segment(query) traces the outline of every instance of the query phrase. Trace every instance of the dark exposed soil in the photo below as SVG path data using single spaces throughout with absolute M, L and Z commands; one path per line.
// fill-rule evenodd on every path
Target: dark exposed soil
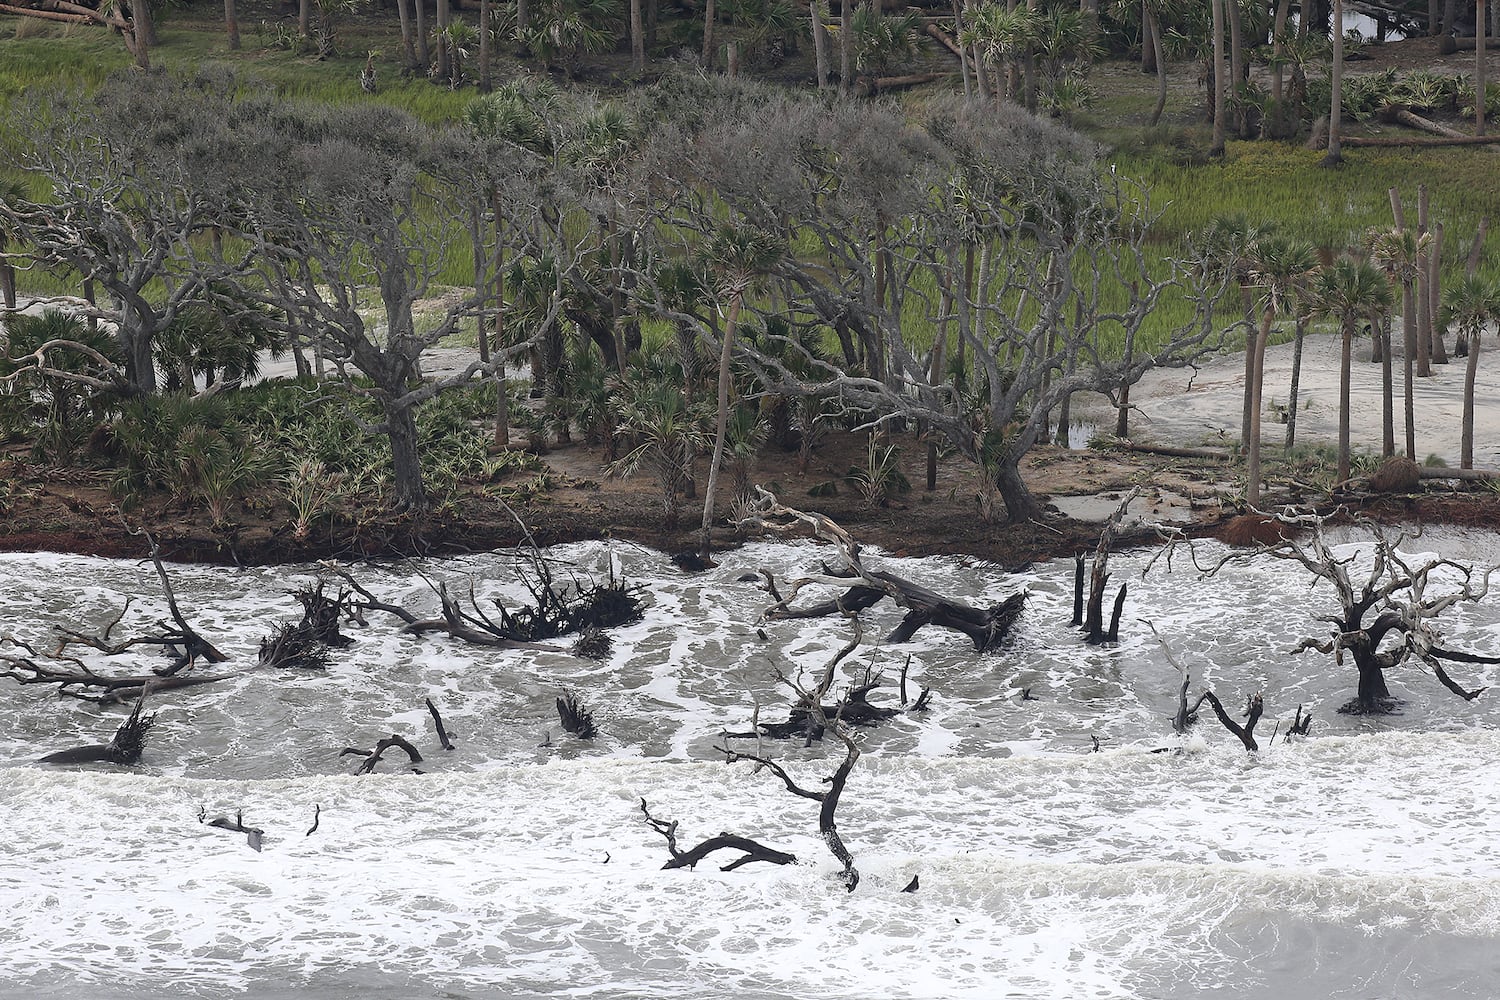
M 466 487 L 461 499 L 423 517 L 345 514 L 320 520 L 306 540 L 293 538 L 290 510 L 282 502 L 254 501 L 230 509 L 231 523 L 215 527 L 205 511 L 161 495 L 123 512 L 108 491 L 105 471 L 41 467 L 14 456 L 0 464 L 0 550 L 69 552 L 122 557 L 144 556 L 143 528 L 153 534 L 170 560 L 244 565 L 484 551 L 525 544 L 525 535 L 510 512 L 479 484 Z M 1096 544 L 1101 523 L 1055 516 L 1040 524 L 987 523 L 979 514 L 977 470 L 959 456 L 947 456 L 939 465 L 936 490 L 925 491 L 925 447 L 911 438 L 896 439 L 902 468 L 913 487 L 884 506 L 871 505 L 843 479 L 852 468 L 866 462 L 866 438 L 833 436 L 819 448 L 806 474 L 798 473 L 796 455 L 767 450 L 757 464 L 753 479 L 776 492 L 786 504 L 828 515 L 862 541 L 902 555 L 953 553 L 988 559 L 1012 570 L 1034 560 L 1084 551 Z M 598 450 L 576 445 L 548 453 L 544 490 L 535 472 L 498 486 L 539 545 L 611 537 L 672 553 L 696 549 L 702 499 L 685 499 L 678 528 L 667 527 L 657 483 L 646 474 L 623 480 L 604 476 Z M 1192 534 L 1214 534 L 1240 510 L 1208 485 L 1230 477 L 1224 466 L 1135 454 L 1042 447 L 1029 457 L 1022 471 L 1036 493 L 1060 496 L 1099 495 L 1105 514 L 1132 486 L 1141 486 L 1149 503 L 1170 493 L 1191 498 Z M 1422 495 L 1367 498 L 1360 506 L 1381 520 L 1418 520 L 1500 528 L 1500 495 L 1486 488 L 1460 493 L 1429 486 Z M 714 537 L 717 549 L 739 544 L 749 537 L 728 526 L 729 504 L 724 502 Z M 1141 530 L 1119 538 L 1119 546 L 1155 541 L 1155 532 Z M 838 494 L 812 498 L 808 490 L 832 482 Z

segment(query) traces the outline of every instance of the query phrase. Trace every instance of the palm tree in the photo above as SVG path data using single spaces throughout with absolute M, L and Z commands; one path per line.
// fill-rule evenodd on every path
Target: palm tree
M 780 239 L 762 231 L 738 227 L 719 229 L 710 241 L 708 251 L 709 264 L 719 275 L 718 290 L 726 312 L 718 374 L 718 396 L 714 449 L 705 490 L 701 546 L 705 559 L 709 553 L 717 483 L 727 440 L 727 424 L 730 406 L 731 363 L 736 331 L 745 296 L 761 276 L 771 271 L 787 252 L 785 245 Z
M 1340 138 L 1341 126 L 1344 59 L 1344 37 L 1342 25 L 1343 9 L 1343 0 L 1334 0 L 1332 17 L 1333 31 L 1333 54 L 1331 76 L 1331 99 L 1327 154 L 1320 164 L 1325 167 L 1334 167 L 1342 163 L 1341 142 Z
M 1213 135 L 1210 157 L 1221 160 L 1225 155 L 1227 131 L 1227 98 L 1229 93 L 1224 46 L 1225 0 L 1211 0 L 1213 80 Z
M 6 309 L 16 309 L 16 268 L 4 253 L 15 237 L 8 229 L 5 222 L 5 212 L 0 209 L 0 296 Z M 25 196 L 25 190 L 18 180 L 0 180 L 0 206 L 11 205 L 21 202 Z
M 1368 241 L 1372 263 L 1382 268 L 1391 279 L 1399 283 L 1402 290 L 1403 346 L 1404 350 L 1403 369 L 1405 397 L 1405 424 L 1406 452 L 1408 459 L 1415 460 L 1414 404 L 1414 364 L 1418 350 L 1418 332 L 1416 286 L 1421 261 L 1431 243 L 1431 234 L 1419 234 L 1403 227 L 1389 230 L 1371 232 Z
M 1460 465 L 1464 470 L 1473 468 L 1474 391 L 1482 333 L 1487 323 L 1500 316 L 1500 285 L 1473 275 L 1467 275 L 1445 290 L 1443 308 L 1445 321 L 1457 327 L 1459 336 L 1467 343 L 1468 352 L 1464 386 Z
M 703 438 L 696 416 L 687 405 L 680 387 L 683 376 L 681 370 L 652 369 L 648 367 L 631 372 L 629 377 L 620 380 L 619 422 L 621 429 L 633 435 L 636 443 L 632 449 L 609 466 L 610 475 L 629 476 L 645 464 L 654 468 L 661 486 L 664 518 L 669 529 L 677 527 L 680 510 L 680 493 L 686 477 L 687 457 L 701 446 Z
M 1260 328 L 1251 349 L 1252 365 L 1249 389 L 1251 394 L 1250 423 L 1247 445 L 1248 503 L 1259 503 L 1261 438 L 1260 432 L 1264 373 L 1264 358 L 1271 325 L 1276 315 L 1287 312 L 1296 292 L 1317 263 L 1310 244 L 1283 237 L 1273 236 L 1257 240 L 1250 250 L 1250 277 L 1261 289 L 1262 318 Z
M 1339 483 L 1347 482 L 1350 476 L 1350 393 L 1353 339 L 1359 318 L 1374 316 L 1391 305 L 1391 288 L 1382 272 L 1367 262 L 1342 258 L 1319 270 L 1314 282 L 1313 290 L 1317 311 L 1323 315 L 1336 318 L 1340 324 L 1342 343 L 1341 353 L 1338 458 L 1337 476 Z

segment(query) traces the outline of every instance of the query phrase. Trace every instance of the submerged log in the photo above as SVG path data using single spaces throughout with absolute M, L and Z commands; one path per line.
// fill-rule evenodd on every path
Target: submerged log
M 70 764 L 96 762 L 124 765 L 134 764 L 140 761 L 149 733 L 156 723 L 156 713 L 142 717 L 144 698 L 143 693 L 138 699 L 130 716 L 118 729 L 108 744 L 79 747 L 52 753 L 41 758 L 39 763 L 56 764 Z
M 921 627 L 930 624 L 962 632 L 974 642 L 977 652 L 995 649 L 1005 640 L 1024 606 L 1024 590 L 989 608 L 978 608 L 942 595 L 888 571 L 866 568 L 861 557 L 861 546 L 846 531 L 825 515 L 804 512 L 782 505 L 773 494 L 759 488 L 759 500 L 749 520 L 770 531 L 788 532 L 800 527 L 810 529 L 815 536 L 838 546 L 845 568 L 834 571 L 825 566 L 822 573 L 792 580 L 784 597 L 769 570 L 761 569 L 775 603 L 762 614 L 765 620 L 817 617 L 866 609 L 886 596 L 909 613 L 887 638 L 887 642 L 907 642 Z M 790 604 L 804 587 L 812 585 L 844 587 L 843 597 L 796 609 Z
M 1247 751 L 1252 752 L 1258 751 L 1258 744 L 1253 735 L 1254 728 L 1263 713 L 1263 702 L 1261 694 L 1252 695 L 1247 703 L 1246 722 L 1242 725 L 1233 720 L 1224 709 L 1221 703 L 1211 690 L 1205 690 L 1198 701 L 1198 706 L 1207 700 L 1221 724 L 1239 739 Z
M 733 871 L 749 863 L 762 862 L 778 865 L 795 864 L 797 859 L 794 855 L 768 847 L 748 838 L 725 833 L 707 839 L 687 851 L 679 850 L 677 843 L 678 821 L 665 821 L 651 816 L 644 796 L 639 804 L 646 823 L 664 837 L 671 857 L 662 867 L 666 870 L 686 868 L 691 869 L 709 855 L 720 850 L 732 850 L 741 852 L 741 857 L 722 867 L 721 871 Z

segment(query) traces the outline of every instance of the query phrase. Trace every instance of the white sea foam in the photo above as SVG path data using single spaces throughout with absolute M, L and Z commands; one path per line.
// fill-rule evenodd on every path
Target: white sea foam
M 888 606 L 865 613 L 866 645 L 841 668 L 847 684 L 869 665 L 893 684 L 909 655 L 909 695 L 931 686 L 933 707 L 869 730 L 837 818 L 865 879 L 851 897 L 816 831 L 817 804 L 788 795 L 772 776 L 718 759 L 723 732 L 748 728 L 753 700 L 770 722 L 792 701 L 773 674 L 819 671 L 848 635 L 835 621 L 759 622 L 769 597 L 739 577 L 767 565 L 783 580 L 815 565 L 824 552 L 808 544 L 749 545 L 706 574 L 683 575 L 657 554 L 590 543 L 552 551 L 582 577 L 602 577 L 613 559 L 648 595 L 644 620 L 614 631 L 615 651 L 601 663 L 555 653 L 486 650 L 404 631 L 376 614 L 322 673 L 254 669 L 258 638 L 301 611 L 289 593 L 316 570 L 170 567 L 183 608 L 244 672 L 223 683 L 162 695 L 145 763 L 126 772 L 32 766 L 43 751 L 108 740 L 121 715 L 8 682 L 0 703 L 0 807 L 8 849 L 0 860 L 0 997 L 204 995 L 227 988 L 258 996 L 566 995 L 600 997 L 1169 997 L 1332 994 L 1352 982 L 1378 996 L 1468 995 L 1499 976 L 1500 787 L 1489 771 L 1500 750 L 1492 701 L 1459 702 L 1416 667 L 1392 675 L 1406 712 L 1386 720 L 1335 716 L 1354 681 L 1317 654 L 1288 655 L 1330 597 L 1285 564 L 1238 566 L 1205 581 L 1180 561 L 1172 575 L 1139 575 L 1145 555 L 1117 553 L 1111 567 L 1131 592 L 1119 647 L 1086 647 L 1071 630 L 1071 562 L 1011 575 L 955 559 L 889 560 L 896 571 L 980 605 L 1030 591 L 1017 637 L 1003 652 L 977 656 L 963 636 L 930 629 L 898 648 L 881 641 L 902 615 Z M 150 564 L 48 555 L 0 555 L 0 623 L 44 652 L 57 625 L 102 627 L 135 595 L 116 634 L 139 632 L 167 613 Z M 1316 711 L 1314 737 L 1249 754 L 1209 721 L 1184 742 L 1169 737 L 1177 673 L 1138 618 L 1151 618 L 1181 661 L 1232 705 L 1251 690 L 1266 696 L 1263 738 L 1300 703 Z M 431 612 L 437 605 L 422 576 L 513 605 L 528 598 L 508 559 L 483 556 L 355 569 L 376 594 Z M 641 821 L 641 796 L 690 843 L 724 829 L 795 852 L 798 866 L 661 872 L 666 843 Z M 375 775 L 356 777 L 342 746 L 366 747 L 395 731 L 423 748 L 422 775 L 388 759 Z M 1453 645 L 1494 653 L 1500 618 L 1487 602 L 1445 616 Z M 565 688 L 581 692 L 603 731 L 589 744 L 560 734 L 551 702 Z M 766 743 L 805 787 L 819 787 L 839 749 Z M 1455 533 L 1421 538 L 1419 548 L 1482 560 L 1500 551 L 1493 535 Z M 198 821 L 199 808 L 265 828 L 264 852 Z M 93 669 L 140 673 L 162 661 L 135 649 L 119 657 L 86 656 Z M 437 702 L 459 748 L 437 749 L 423 698 Z M 1463 672 L 1492 684 L 1493 666 Z M 896 705 L 894 685 L 871 697 Z

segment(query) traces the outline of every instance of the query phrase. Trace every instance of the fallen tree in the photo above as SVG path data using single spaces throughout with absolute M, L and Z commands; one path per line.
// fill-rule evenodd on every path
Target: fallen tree
M 137 645 L 157 645 L 170 652 L 173 658 L 169 665 L 154 671 L 157 676 L 169 677 L 201 660 L 212 663 L 224 662 L 229 658 L 193 628 L 180 610 L 170 579 L 163 564 L 158 544 L 150 534 L 143 532 L 149 545 L 149 555 L 161 584 L 175 628 L 162 621 L 157 622 L 159 630 L 116 642 L 109 637 L 128 610 L 133 601 L 128 597 L 119 614 L 99 632 L 92 634 L 69 628 L 58 627 L 62 636 L 54 655 L 61 656 L 68 645 L 85 645 L 109 655 L 117 655 Z
M 393 615 L 405 622 L 405 631 L 416 634 L 442 633 L 469 644 L 499 648 L 570 652 L 595 658 L 606 658 L 611 644 L 601 630 L 638 621 L 644 612 L 638 588 L 614 576 L 613 567 L 604 583 L 571 581 L 571 588 L 556 582 L 547 559 L 536 549 L 526 556 L 532 571 L 518 573 L 535 603 L 510 610 L 498 599 L 492 599 L 493 613 L 481 607 L 470 581 L 467 604 L 451 595 L 445 582 L 427 583 L 440 602 L 438 617 L 424 617 L 407 608 L 381 600 L 346 571 L 337 573 L 359 599 L 350 599 L 355 612 L 375 611 Z M 571 649 L 542 641 L 575 633 L 581 636 Z
M 130 716 L 117 730 L 108 744 L 84 746 L 55 752 L 41 758 L 39 763 L 56 764 L 71 764 L 96 762 L 123 765 L 138 763 L 141 758 L 149 733 L 155 724 L 156 715 L 141 716 L 145 698 L 144 692 L 138 698 Z
M 859 543 L 834 521 L 822 514 L 804 512 L 784 505 L 770 492 L 757 486 L 758 500 L 742 523 L 782 534 L 802 529 L 810 530 L 813 536 L 836 546 L 843 562 L 843 568 L 823 567 L 824 572 L 789 581 L 784 597 L 769 569 L 760 572 L 775 603 L 763 613 L 763 620 L 815 617 L 869 608 L 886 596 L 908 613 L 887 638 L 887 642 L 904 642 L 928 624 L 965 633 L 980 653 L 1000 647 L 1024 608 L 1024 590 L 989 608 L 978 608 L 942 595 L 890 572 L 865 566 Z M 791 603 L 805 587 L 817 585 L 843 588 L 844 596 L 800 609 L 792 608 Z
M 677 833 L 679 822 L 658 819 L 650 814 L 646 800 L 641 797 L 640 806 L 646 822 L 666 839 L 670 859 L 663 866 L 663 870 L 686 868 L 693 869 L 699 861 L 720 850 L 731 850 L 742 852 L 740 857 L 720 869 L 727 873 L 752 862 L 764 862 L 779 865 L 795 864 L 797 859 L 794 855 L 768 847 L 748 838 L 725 833 L 706 839 L 689 850 L 683 851 L 677 846 Z

